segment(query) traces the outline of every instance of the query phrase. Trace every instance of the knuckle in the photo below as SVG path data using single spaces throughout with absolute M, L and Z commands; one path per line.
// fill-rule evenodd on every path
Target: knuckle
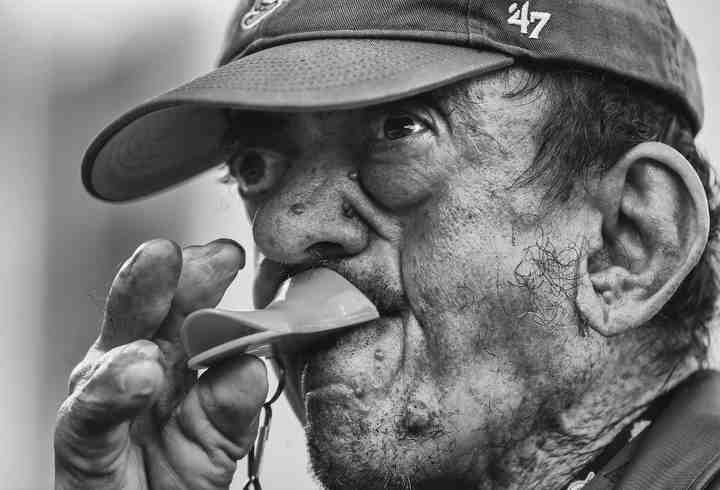
M 69 386 L 68 393 L 72 393 L 82 384 L 88 380 L 92 375 L 96 368 L 96 364 L 83 361 L 74 368 L 70 374 L 68 385 Z
M 107 352 L 97 361 L 91 374 L 86 379 L 78 393 L 79 399 L 83 404 L 98 405 L 118 403 L 133 405 L 142 401 L 138 399 L 133 401 L 125 399 L 129 397 L 144 398 L 152 394 L 164 375 L 163 356 L 159 346 L 153 342 L 145 340 L 140 340 L 116 347 Z
M 55 481 L 60 484 L 57 488 L 120 488 L 122 484 L 122 450 L 105 452 L 97 449 L 94 444 L 88 444 L 87 440 L 76 433 L 61 427 L 57 427 L 54 434 L 53 443 L 53 448 L 55 459 Z
M 90 347 L 83 360 L 76 365 L 72 370 L 68 378 L 68 393 L 72 393 L 90 379 L 97 369 L 100 360 L 104 357 L 106 353 L 99 349 L 96 342 Z
M 211 456 L 214 470 L 213 472 L 209 473 L 208 478 L 210 482 L 214 487 L 221 488 L 227 485 L 233 478 L 236 468 L 236 462 L 227 457 L 227 455 L 223 454 L 220 456 Z
M 263 403 L 267 394 L 267 370 L 264 363 L 254 356 L 245 356 L 233 362 L 229 362 L 222 366 L 218 366 L 219 370 L 200 380 L 199 387 L 201 396 L 208 406 L 222 413 L 230 414 L 235 412 L 244 417 L 248 416 L 250 412 L 254 413 Z
M 233 407 L 237 404 L 237 392 L 232 393 L 222 383 L 212 382 L 201 382 L 198 385 L 198 394 L 205 409 L 217 413 L 232 412 Z
M 125 354 L 139 359 L 156 361 L 160 362 L 163 355 L 160 346 L 156 343 L 152 341 L 144 339 L 139 339 L 122 347 Z
M 120 368 L 107 364 L 98 368 L 97 373 L 65 401 L 59 413 L 60 419 L 72 434 L 80 434 L 89 437 L 96 436 L 113 427 L 117 427 L 124 421 L 128 421 L 134 418 L 154 400 L 161 377 L 142 363 L 137 363 Z M 139 375 L 135 367 L 140 369 Z
M 206 468 L 202 474 L 196 476 L 196 480 L 193 484 L 191 488 L 227 488 L 232 479 L 236 469 L 236 463 L 232 462 L 232 468 L 218 467 L 212 463 Z
M 56 454 L 70 456 L 85 455 L 92 446 L 93 439 L 99 433 L 106 419 L 112 418 L 112 413 L 106 401 L 101 397 L 94 396 L 84 390 L 67 398 L 60 407 L 54 428 L 54 448 Z
M 161 349 L 155 342 L 149 340 L 141 339 L 132 342 L 114 347 L 103 355 L 95 364 L 93 368 L 92 374 L 97 373 L 102 376 L 107 376 L 109 373 L 112 377 L 118 375 L 127 367 L 145 361 L 149 361 L 163 365 L 163 355 Z
M 70 398 L 66 398 L 61 405 L 58 410 L 55 422 L 53 428 L 53 432 L 56 452 L 60 449 L 64 448 L 64 443 L 67 438 L 68 426 L 68 414 L 70 402 Z
M 68 398 L 64 402 L 58 411 L 58 415 L 53 430 L 53 447 L 56 457 L 61 460 L 69 462 L 76 457 L 78 452 L 75 448 L 83 445 L 82 429 L 78 426 L 78 422 L 73 421 L 74 414 L 71 413 L 72 400 Z M 70 466 L 77 466 L 75 463 Z
M 236 462 L 220 447 L 207 448 L 206 453 L 207 457 L 210 463 L 210 467 L 208 472 L 207 477 L 218 486 L 225 486 L 229 480 L 231 480 L 236 469 Z
M 106 386 L 99 387 L 95 386 L 87 386 L 76 393 L 67 400 L 66 411 L 69 417 L 66 419 L 82 422 L 83 425 L 90 426 L 96 421 L 102 421 L 112 415 L 116 401 L 113 393 L 119 391 L 118 386 L 113 386 L 111 390 L 101 388 L 108 388 L 108 383 L 104 383 Z M 93 384 L 91 379 L 91 382 L 87 384 Z

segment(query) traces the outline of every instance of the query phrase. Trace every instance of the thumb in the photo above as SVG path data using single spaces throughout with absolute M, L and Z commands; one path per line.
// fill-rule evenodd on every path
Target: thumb
M 74 391 L 60 408 L 56 425 L 54 441 L 58 479 L 70 483 L 72 488 L 79 486 L 91 488 L 119 488 L 127 475 L 127 466 L 130 449 L 130 422 L 152 404 L 165 383 L 160 350 L 155 343 L 144 340 L 139 340 L 130 344 L 114 348 L 103 355 L 86 381 L 77 384 Z

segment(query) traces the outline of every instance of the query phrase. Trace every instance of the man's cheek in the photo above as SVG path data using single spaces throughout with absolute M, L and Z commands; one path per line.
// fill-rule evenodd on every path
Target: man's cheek
M 579 333 L 572 303 L 575 265 L 579 251 L 569 246 L 553 246 L 532 228 L 526 233 L 519 233 L 511 227 L 487 229 L 487 233 L 478 233 L 479 223 L 460 222 L 436 224 L 427 231 L 418 232 L 416 239 L 408 240 L 403 256 L 403 272 L 409 300 L 426 337 L 429 357 L 436 361 L 437 373 L 448 384 L 457 376 L 476 376 L 464 371 L 468 365 L 475 365 L 478 372 L 487 368 L 502 385 L 512 385 L 515 380 L 536 385 L 539 389 L 561 375 L 576 356 L 569 351 L 568 337 L 576 337 Z M 491 392 L 495 384 L 489 383 L 485 386 Z
M 479 232 L 478 225 L 471 230 L 459 223 L 454 223 L 449 216 L 434 216 L 430 213 L 423 213 L 424 220 L 415 222 L 412 227 L 408 227 L 401 256 L 402 262 L 403 280 L 410 302 L 419 312 L 431 314 L 451 309 L 461 309 L 483 295 L 483 291 L 477 289 L 477 283 L 486 277 L 475 275 L 486 271 L 485 265 L 497 261 L 496 248 L 493 237 Z
M 496 229 L 493 233 L 478 233 L 479 226 L 437 226 L 430 231 L 420 231 L 407 241 L 402 256 L 403 278 L 409 302 L 420 322 L 436 355 L 473 356 L 476 349 L 486 350 L 491 347 L 488 342 L 492 336 L 503 335 L 512 330 L 517 318 L 517 299 L 507 287 L 512 281 L 512 271 L 521 259 L 519 251 L 502 242 L 502 232 Z

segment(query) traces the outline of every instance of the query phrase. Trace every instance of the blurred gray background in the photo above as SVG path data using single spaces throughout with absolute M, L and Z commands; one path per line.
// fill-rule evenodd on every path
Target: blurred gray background
M 110 119 L 139 102 L 211 69 L 216 60 L 225 25 L 236 3 L 231 0 L 154 0 L 138 1 L 100 0 L 0 0 L 0 63 L 4 73 L 0 80 L 0 207 L 3 221 L 0 230 L 0 386 L 4 386 L 0 401 L 0 489 L 35 490 L 52 487 L 51 431 L 56 409 L 65 395 L 67 375 L 95 336 L 106 290 L 117 268 L 139 243 L 155 237 L 171 238 L 181 244 L 205 243 L 219 237 L 232 237 L 250 249 L 252 238 L 239 201 L 229 187 L 219 183 L 220 172 L 212 172 L 169 193 L 136 204 L 112 206 L 90 199 L 81 188 L 79 164 L 87 143 Z M 716 49 L 720 3 L 714 0 L 670 0 L 671 6 L 697 51 L 706 97 L 707 118 L 700 145 L 713 160 L 720 159 L 720 62 Z M 317 489 L 308 472 L 302 431 L 284 401 L 276 412 L 263 470 L 265 489 Z M 250 307 L 249 288 L 253 267 L 245 269 L 222 302 L 226 307 Z M 238 480 L 242 481 L 243 463 Z

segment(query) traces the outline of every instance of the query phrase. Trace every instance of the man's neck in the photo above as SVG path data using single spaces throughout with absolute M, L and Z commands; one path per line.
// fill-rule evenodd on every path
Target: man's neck
M 512 475 L 512 480 L 505 488 L 523 488 L 554 489 L 563 488 L 579 478 L 585 479 L 586 474 L 602 463 L 598 458 L 611 458 L 615 447 L 619 451 L 630 438 L 633 425 L 646 414 L 651 406 L 696 370 L 696 362 L 676 366 L 668 376 L 649 379 L 648 375 L 626 377 L 619 373 L 617 379 L 628 379 L 633 381 L 614 385 L 602 384 L 585 394 L 579 402 L 558 417 L 559 424 L 553 429 L 542 431 L 527 438 L 521 446 L 515 448 L 508 459 L 507 474 Z

